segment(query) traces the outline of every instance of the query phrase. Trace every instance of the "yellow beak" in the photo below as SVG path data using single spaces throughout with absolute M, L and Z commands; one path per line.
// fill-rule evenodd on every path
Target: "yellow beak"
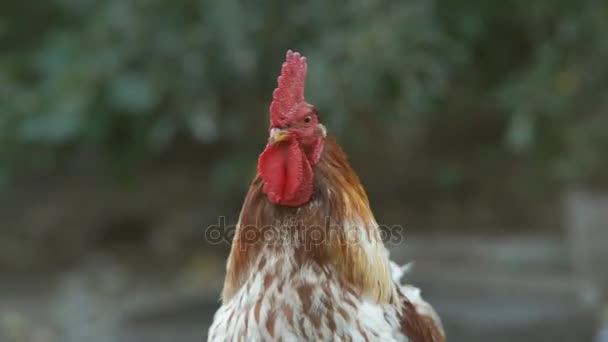
M 290 134 L 288 131 L 279 129 L 277 128 L 273 128 L 270 132 L 269 143 L 274 144 L 287 140 L 289 138 Z

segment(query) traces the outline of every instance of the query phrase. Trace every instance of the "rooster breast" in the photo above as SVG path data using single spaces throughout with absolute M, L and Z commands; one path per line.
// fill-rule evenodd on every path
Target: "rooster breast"
M 395 306 L 387 304 L 383 305 L 361 296 L 337 277 L 338 273 L 329 266 L 323 266 L 313 263 L 306 264 L 296 270 L 292 269 L 293 262 L 287 257 L 276 257 L 270 260 L 262 256 L 257 262 L 258 272 L 254 273 L 234 296 L 217 311 L 212 327 L 210 327 L 208 341 L 404 341 L 408 341 L 407 337 L 402 333 L 399 313 Z

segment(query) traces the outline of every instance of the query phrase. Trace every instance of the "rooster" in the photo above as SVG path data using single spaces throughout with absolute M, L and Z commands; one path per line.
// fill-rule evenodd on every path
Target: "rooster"
M 403 269 L 391 262 L 381 239 L 379 228 L 371 211 L 366 193 L 343 151 L 321 122 L 317 110 L 303 99 L 307 67 L 306 58 L 296 52 L 288 51 L 278 81 L 270 108 L 270 126 L 268 143 L 259 157 L 257 173 L 245 198 L 232 244 L 222 296 L 222 305 L 216 313 L 208 335 L 208 341 L 396 341 L 445 342 L 444 333 L 439 319 L 432 307 L 422 299 L 417 288 L 399 284 Z

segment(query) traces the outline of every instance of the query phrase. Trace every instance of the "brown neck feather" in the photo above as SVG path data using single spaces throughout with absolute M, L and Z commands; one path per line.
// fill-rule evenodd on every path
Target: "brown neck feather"
M 338 273 L 341 279 L 360 291 L 381 302 L 388 302 L 394 290 L 390 274 L 390 267 L 376 222 L 371 211 L 366 193 L 342 150 L 332 137 L 327 136 L 320 160 L 314 167 L 314 192 L 310 201 L 298 208 L 279 206 L 270 202 L 262 192 L 263 182 L 258 176 L 254 179 L 248 192 L 241 212 L 228 263 L 223 295 L 224 303 L 230 299 L 249 277 L 252 271 L 252 265 L 263 253 L 283 253 L 287 250 L 292 251 L 296 263 L 314 262 L 322 265 L 331 265 Z M 290 240 L 286 244 L 284 239 L 280 241 L 265 241 L 261 239 L 266 230 L 283 231 L 287 229 Z M 293 226 L 285 227 L 285 222 L 295 222 Z

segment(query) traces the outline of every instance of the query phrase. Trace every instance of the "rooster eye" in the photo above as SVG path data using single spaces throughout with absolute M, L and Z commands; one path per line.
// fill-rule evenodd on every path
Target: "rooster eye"
M 308 124 L 312 121 L 312 117 L 310 116 L 306 116 L 304 119 L 304 123 L 307 124 Z

